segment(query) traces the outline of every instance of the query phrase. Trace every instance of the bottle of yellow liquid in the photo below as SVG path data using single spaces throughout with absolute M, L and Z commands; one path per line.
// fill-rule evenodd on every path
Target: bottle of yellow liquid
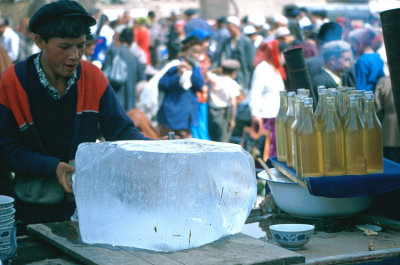
M 343 128 L 345 125 L 346 120 L 349 106 L 348 97 L 348 91 L 347 87 L 340 87 L 339 90 L 339 102 L 338 113 L 338 117 L 342 125 Z
M 291 134 L 292 154 L 292 164 L 294 169 L 298 168 L 297 167 L 296 162 L 296 153 L 297 155 L 296 146 L 296 131 L 300 117 L 300 101 L 303 101 L 303 97 L 299 95 L 296 95 L 295 98 L 295 119 L 291 127 Z
M 286 162 L 287 160 L 286 149 L 286 132 L 284 124 L 285 124 L 287 109 L 287 91 L 280 91 L 280 106 L 275 122 L 276 137 L 277 153 L 278 161 L 281 162 Z
M 359 100 L 358 95 L 352 93 L 349 97 L 349 111 L 347 120 L 344 128 L 345 144 L 345 156 L 346 174 L 351 175 L 361 175 L 367 173 L 366 159 L 366 155 L 364 145 L 364 126 L 360 118 L 359 111 Z
M 329 95 L 327 96 L 335 98 L 334 99 L 335 107 L 337 115 L 340 115 L 338 114 L 339 104 L 339 94 L 338 90 L 334 88 L 330 88 L 329 91 Z
M 361 119 L 363 122 L 364 124 L 365 119 L 364 115 L 365 113 L 365 109 L 366 99 L 367 95 L 373 95 L 372 97 L 374 98 L 374 96 L 373 92 L 371 91 L 363 91 L 363 95 L 361 100 L 362 110 L 361 115 Z
M 302 124 L 299 132 L 301 164 L 302 176 L 305 177 L 319 177 L 323 176 L 324 169 L 323 168 L 322 136 L 320 128 L 318 124 L 313 116 L 313 100 L 310 98 L 304 98 L 304 115 Z
M 285 124 L 286 144 L 287 164 L 288 167 L 293 167 L 292 160 L 292 154 L 291 133 L 291 127 L 295 119 L 295 109 L 294 111 L 295 105 L 295 92 L 289 92 L 288 95 L 288 108 L 286 116 Z
M 320 127 L 321 129 L 322 127 L 323 118 L 325 114 L 327 109 L 326 102 L 326 97 L 328 96 L 329 90 L 327 89 L 321 89 L 319 92 L 319 97 L 318 95 L 319 100 L 314 115 L 315 120 L 316 120 Z
M 344 138 L 343 129 L 341 124 L 337 116 L 334 99 L 333 97 L 327 97 L 326 101 L 327 105 L 327 112 L 324 119 L 322 130 L 323 147 L 324 167 L 324 175 L 329 176 L 336 176 L 345 174 L 344 144 Z
M 305 110 L 304 105 L 304 99 L 307 97 L 302 97 L 300 98 L 299 107 L 299 117 L 297 123 L 297 125 L 295 131 L 295 143 L 292 145 L 296 147 L 295 148 L 296 173 L 298 177 L 302 178 L 302 168 L 300 150 L 300 141 L 299 137 L 300 129 L 302 125 L 304 117 Z
M 374 95 L 369 93 L 365 95 L 365 100 L 363 120 L 364 124 L 365 138 L 364 137 L 365 143 L 366 158 L 367 168 L 367 173 L 379 173 L 383 172 L 383 153 L 382 132 L 382 128 L 379 120 L 375 113 L 374 100 Z

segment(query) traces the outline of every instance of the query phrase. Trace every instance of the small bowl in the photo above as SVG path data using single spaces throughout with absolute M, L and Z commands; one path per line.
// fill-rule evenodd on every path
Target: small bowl
M 284 247 L 288 249 L 295 250 L 300 249 L 310 240 L 313 233 L 315 227 L 313 225 L 305 224 L 278 224 L 269 226 L 272 236 L 277 243 Z
M 0 209 L 5 208 L 10 208 L 8 207 L 13 206 L 14 200 L 14 198 L 8 196 L 2 195 L 0 195 Z
M 0 208 L 0 216 L 5 215 L 11 213 L 15 213 L 15 207 L 14 209 L 13 205 L 10 206 L 6 208 Z
M 14 208 L 11 208 L 11 212 L 10 210 L 8 213 L 0 215 L 0 222 L 4 221 L 2 220 L 7 220 L 11 218 L 12 216 L 13 218 L 16 211 Z

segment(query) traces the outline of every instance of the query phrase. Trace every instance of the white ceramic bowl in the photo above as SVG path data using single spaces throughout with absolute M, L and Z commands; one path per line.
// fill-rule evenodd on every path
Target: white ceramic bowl
M 2 222 L 4 220 L 10 219 L 12 217 L 13 219 L 16 210 L 13 208 L 11 208 L 11 211 L 6 214 L 4 214 L 0 215 L 0 222 Z
M 0 195 L 0 209 L 12 207 L 14 202 L 14 198 L 8 196 L 2 195 Z
M 0 216 L 11 213 L 15 213 L 15 210 L 13 206 L 9 206 L 11 207 L 4 208 L 0 208 Z
M 10 217 L 9 219 L 1 220 L 0 223 L 0 229 L 4 228 L 5 227 L 12 226 L 15 220 L 14 217 Z
M 269 176 L 266 171 L 263 171 L 258 174 L 258 177 L 266 180 L 275 202 L 280 209 L 293 216 L 305 218 L 317 218 L 342 217 L 354 215 L 368 208 L 372 200 L 371 197 L 332 198 L 311 195 L 308 190 L 295 183 L 286 177 L 280 172 L 274 168 L 271 169 L 273 176 Z
M 314 230 L 314 226 L 307 224 L 277 224 L 269 226 L 270 231 L 272 236 L 274 240 L 282 246 L 288 249 L 292 249 L 293 250 L 302 248 L 311 238 Z

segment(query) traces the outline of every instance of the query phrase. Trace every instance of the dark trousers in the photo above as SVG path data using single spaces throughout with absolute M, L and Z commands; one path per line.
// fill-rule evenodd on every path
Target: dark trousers
M 15 217 L 16 221 L 20 221 L 18 228 L 18 233 L 23 235 L 27 224 L 43 223 L 65 221 L 70 220 L 70 218 L 73 214 L 76 207 L 75 202 L 66 202 L 58 204 L 42 204 L 30 203 L 22 201 L 15 196 L 14 206 L 16 210 Z
M 229 107 L 223 108 L 215 108 L 209 107 L 208 110 L 208 127 L 210 139 L 214 141 L 223 142 L 229 142 L 230 137 L 232 132 L 229 128 L 229 125 L 232 113 L 230 108 Z

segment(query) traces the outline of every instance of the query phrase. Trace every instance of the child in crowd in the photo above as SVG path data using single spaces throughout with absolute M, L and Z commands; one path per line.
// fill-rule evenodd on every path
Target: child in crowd
M 237 105 L 236 97 L 240 96 L 240 90 L 241 88 L 235 80 L 237 72 L 240 67 L 239 61 L 231 59 L 227 59 L 222 62 L 222 75 L 218 75 L 211 72 L 207 74 L 210 83 L 208 117 L 208 125 L 210 138 L 214 141 L 228 142 L 232 131 L 235 126 L 235 117 Z

